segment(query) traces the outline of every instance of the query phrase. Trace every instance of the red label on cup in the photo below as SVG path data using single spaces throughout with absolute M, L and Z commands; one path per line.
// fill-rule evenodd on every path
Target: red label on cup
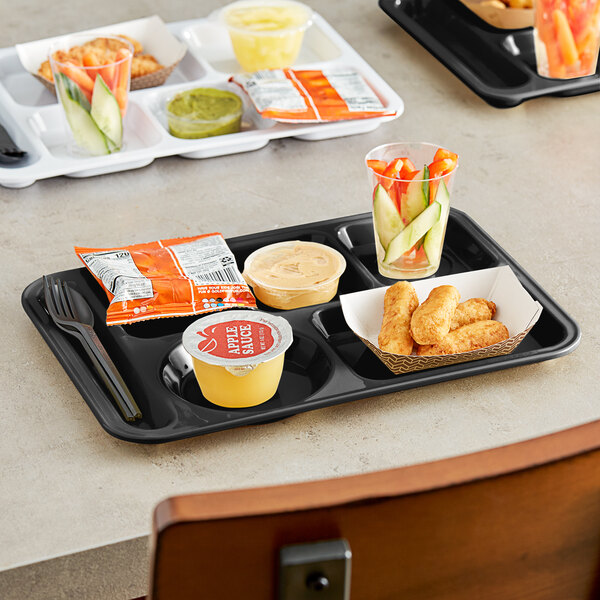
M 203 339 L 196 345 L 200 352 L 223 358 L 229 359 L 253 357 L 262 354 L 271 348 L 275 341 L 270 327 L 262 323 L 242 320 L 232 320 L 210 326 L 201 331 L 195 332 Z

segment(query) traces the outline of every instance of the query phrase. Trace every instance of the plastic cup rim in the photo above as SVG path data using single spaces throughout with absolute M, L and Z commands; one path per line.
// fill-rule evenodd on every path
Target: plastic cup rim
M 365 156 L 365 165 L 370 173 L 391 182 L 412 182 L 412 179 L 403 179 L 399 177 L 389 177 L 379 173 L 374 170 L 368 165 L 367 160 L 384 160 L 382 159 L 371 159 L 369 156 L 379 150 L 393 146 L 399 145 L 414 146 L 426 146 L 437 149 L 443 148 L 443 146 L 426 142 L 394 142 L 380 145 L 371 149 Z M 438 181 L 453 175 L 459 167 L 460 159 L 458 157 L 456 163 L 450 172 L 440 175 L 421 180 L 424 182 Z
M 120 60 L 98 66 L 92 66 L 76 65 L 77 68 L 84 70 L 96 70 L 100 68 L 115 66 L 119 65 L 129 60 L 134 56 L 134 48 L 131 42 L 125 38 L 115 35 L 111 35 L 88 33 L 77 33 L 73 34 L 68 34 L 64 36 L 52 43 L 48 50 L 48 59 L 50 63 L 63 66 L 67 65 L 67 63 L 57 60 L 53 56 L 54 53 L 65 46 L 65 41 L 70 38 L 80 38 L 89 41 L 100 38 L 105 38 L 118 40 L 127 44 L 127 49 L 131 52 L 131 57 L 125 57 Z M 69 49 L 80 44 L 69 45 Z
M 347 263 L 345 257 L 337 250 L 325 244 L 321 244 L 317 242 L 296 240 L 285 241 L 273 243 L 258 249 L 251 253 L 246 259 L 244 263 L 244 276 L 248 278 L 252 282 L 266 289 L 289 292 L 312 291 L 318 290 L 329 285 L 334 281 L 340 278 L 347 268 Z M 331 277 L 324 281 L 311 286 L 306 285 L 304 286 L 289 287 L 277 286 L 263 281 L 259 278 L 255 278 L 252 274 L 248 273 L 248 267 L 251 267 L 251 262 L 264 251 L 277 247 L 296 243 L 316 245 L 327 248 L 339 261 L 339 267 Z
M 215 366 L 222 366 L 241 367 L 266 363 L 278 357 L 287 351 L 293 342 L 293 330 L 291 324 L 283 317 L 275 315 L 256 309 L 245 310 L 241 309 L 230 309 L 208 314 L 197 319 L 186 328 L 182 334 L 181 341 L 183 348 L 193 359 Z M 200 323 L 207 325 L 212 323 L 216 324 L 233 320 L 242 320 L 244 319 L 256 322 L 264 321 L 273 329 L 278 330 L 281 337 L 281 344 L 276 348 L 271 348 L 265 352 L 256 356 L 236 358 L 227 358 L 215 357 L 206 353 L 196 353 L 193 347 L 185 343 L 189 336 L 188 331 L 194 332 L 201 327 Z
M 250 35 L 258 37 L 278 37 L 304 31 L 312 25 L 314 17 L 314 11 L 310 7 L 303 3 L 295 0 L 236 0 L 238 1 L 228 4 L 219 11 L 218 16 L 219 20 L 228 30 L 245 35 Z M 264 6 L 280 6 L 283 5 L 291 5 L 300 7 L 305 11 L 306 19 L 304 23 L 297 25 L 269 31 L 255 31 L 247 28 L 239 27 L 227 23 L 226 15 L 235 8 L 243 7 Z

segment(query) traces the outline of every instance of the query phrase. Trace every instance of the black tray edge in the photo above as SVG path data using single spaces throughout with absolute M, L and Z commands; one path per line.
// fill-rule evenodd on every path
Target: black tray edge
M 118 416 L 117 410 L 99 382 L 95 380 L 91 371 L 79 371 L 68 353 L 61 346 L 60 341 L 68 338 L 50 320 L 33 291 L 38 286 L 41 290 L 41 278 L 29 284 L 22 293 L 21 300 L 23 308 L 63 367 L 105 431 L 118 439 L 132 443 L 165 443 L 247 425 L 255 425 L 286 418 L 304 412 L 356 400 L 405 390 L 470 376 L 549 360 L 563 356 L 575 350 L 580 343 L 581 335 L 580 327 L 504 249 L 500 248 L 503 254 L 502 258 L 515 272 L 528 291 L 543 299 L 542 306 L 560 315 L 567 332 L 561 344 L 530 352 L 516 359 L 512 354 L 418 372 L 404 375 L 401 383 L 396 379 L 390 379 L 379 385 L 346 393 L 342 397 L 331 395 L 311 400 L 310 396 L 300 404 L 274 409 L 267 415 L 242 415 L 225 423 L 206 427 L 200 432 L 193 429 L 187 432 L 177 431 L 172 436 L 166 435 L 159 439 L 149 439 L 148 432 L 153 430 L 135 428 L 121 420 L 107 421 L 106 406 Z M 276 230 L 276 234 L 283 235 L 296 231 L 301 227 L 325 230 L 370 218 L 370 213 L 361 213 L 355 215 L 288 227 Z M 472 225 L 478 236 L 495 248 L 498 244 L 470 217 L 460 210 L 452 208 L 452 212 L 463 220 Z M 260 232 L 231 238 L 227 241 L 241 243 L 272 232 Z M 30 301 L 32 294 L 39 308 L 47 318 L 48 331 Z M 372 383 L 380 380 L 368 380 Z M 78 269 L 85 271 L 84 266 Z

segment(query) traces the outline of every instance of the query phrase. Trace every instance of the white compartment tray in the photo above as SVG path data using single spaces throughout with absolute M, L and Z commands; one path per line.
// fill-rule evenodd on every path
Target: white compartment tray
M 383 122 L 397 118 L 404 110 L 402 99 L 393 90 L 322 17 L 315 13 L 314 23 L 306 33 L 301 52 L 293 68 L 297 69 L 352 66 L 368 81 L 380 98 L 385 107 L 395 111 L 395 115 L 371 119 L 313 124 L 286 124 L 263 119 L 245 96 L 242 130 L 238 133 L 194 140 L 178 139 L 168 132 L 164 108 L 167 99 L 178 91 L 198 86 L 242 90 L 227 81 L 231 75 L 240 71 L 226 31 L 211 19 L 199 19 L 168 24 L 168 29 L 187 46 L 188 51 L 164 85 L 130 92 L 130 100 L 125 126 L 124 149 L 119 153 L 97 157 L 75 157 L 67 151 L 67 133 L 60 107 L 54 95 L 24 69 L 14 48 L 0 49 L 0 120 L 18 145 L 29 154 L 25 161 L 12 166 L 0 165 L 0 185 L 13 188 L 25 187 L 41 179 L 64 175 L 72 177 L 84 177 L 144 167 L 158 157 L 179 155 L 189 158 L 205 158 L 254 150 L 264 147 L 272 138 L 293 137 L 305 140 L 318 140 L 373 131 Z

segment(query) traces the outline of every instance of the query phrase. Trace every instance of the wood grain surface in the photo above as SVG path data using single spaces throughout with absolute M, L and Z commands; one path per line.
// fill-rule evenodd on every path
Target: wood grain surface
M 161 502 L 155 511 L 151 592 L 155 600 L 194 598 L 264 600 L 277 598 L 278 552 L 282 545 L 339 538 L 347 538 L 352 550 L 351 600 L 402 599 L 570 600 L 598 598 L 600 591 L 600 420 L 550 435 L 494 449 L 419 465 L 342 478 L 263 488 L 174 497 Z

